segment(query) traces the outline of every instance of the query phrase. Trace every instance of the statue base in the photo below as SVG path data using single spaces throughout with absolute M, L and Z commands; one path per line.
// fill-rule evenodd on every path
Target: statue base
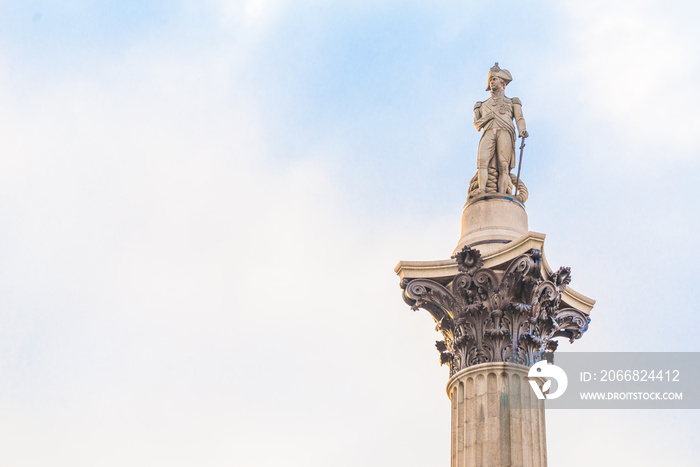
M 462 218 L 461 238 L 453 254 L 459 251 L 465 246 L 470 246 L 479 250 L 483 255 L 487 255 L 502 248 L 504 243 L 508 243 L 525 235 L 528 231 L 528 218 L 523 204 L 510 195 L 490 193 L 468 201 L 464 206 Z

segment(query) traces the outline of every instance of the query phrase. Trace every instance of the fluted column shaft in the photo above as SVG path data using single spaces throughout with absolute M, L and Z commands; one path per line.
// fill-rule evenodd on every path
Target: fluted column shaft
M 544 403 L 533 395 L 527 379 L 528 367 L 510 363 L 497 362 L 474 365 L 455 374 L 448 382 L 447 392 L 452 404 L 452 467 L 499 467 L 503 466 L 546 467 L 546 439 Z

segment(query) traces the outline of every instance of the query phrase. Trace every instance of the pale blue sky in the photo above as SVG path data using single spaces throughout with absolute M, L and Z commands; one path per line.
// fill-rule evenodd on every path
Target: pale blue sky
M 589 332 L 568 351 L 700 351 L 697 341 L 698 183 L 700 144 L 695 97 L 699 92 L 697 6 L 692 2 L 412 2 L 384 1 L 290 2 L 286 0 L 94 2 L 0 2 L 0 451 L 3 464 L 15 466 L 339 466 L 432 466 L 449 464 L 449 402 L 444 392 L 448 368 L 439 366 L 432 321 L 426 312 L 412 313 L 403 302 L 393 268 L 399 260 L 447 259 L 457 242 L 468 181 L 474 174 L 479 134 L 471 126 L 473 102 L 485 99 L 487 70 L 497 61 L 514 75 L 506 94 L 521 98 L 530 133 L 523 166 L 530 230 L 547 233 L 546 253 L 551 266 L 572 266 L 574 289 L 597 300 Z M 550 465 L 695 465 L 700 438 L 698 411 L 593 412 L 548 413 Z

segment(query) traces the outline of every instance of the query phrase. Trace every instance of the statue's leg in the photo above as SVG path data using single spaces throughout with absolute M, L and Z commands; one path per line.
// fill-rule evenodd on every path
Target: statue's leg
M 479 193 L 484 193 L 486 189 L 488 178 L 488 166 L 495 154 L 496 148 L 496 136 L 493 130 L 485 130 L 480 141 L 478 151 L 478 173 Z
M 514 154 L 513 140 L 512 140 L 509 132 L 505 130 L 498 131 L 496 154 L 498 165 L 499 176 L 498 181 L 498 193 L 509 193 L 509 190 L 512 185 L 512 182 L 510 178 L 510 163 Z

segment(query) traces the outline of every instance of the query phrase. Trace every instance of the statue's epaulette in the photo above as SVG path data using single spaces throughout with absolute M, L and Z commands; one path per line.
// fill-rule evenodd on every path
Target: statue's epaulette
M 516 104 L 522 106 L 522 104 L 519 98 L 515 97 L 514 97 L 512 98 L 511 99 L 513 104 L 516 105 Z
M 480 108 L 483 103 L 482 101 L 478 101 L 475 103 L 474 110 L 475 110 L 479 108 Z

